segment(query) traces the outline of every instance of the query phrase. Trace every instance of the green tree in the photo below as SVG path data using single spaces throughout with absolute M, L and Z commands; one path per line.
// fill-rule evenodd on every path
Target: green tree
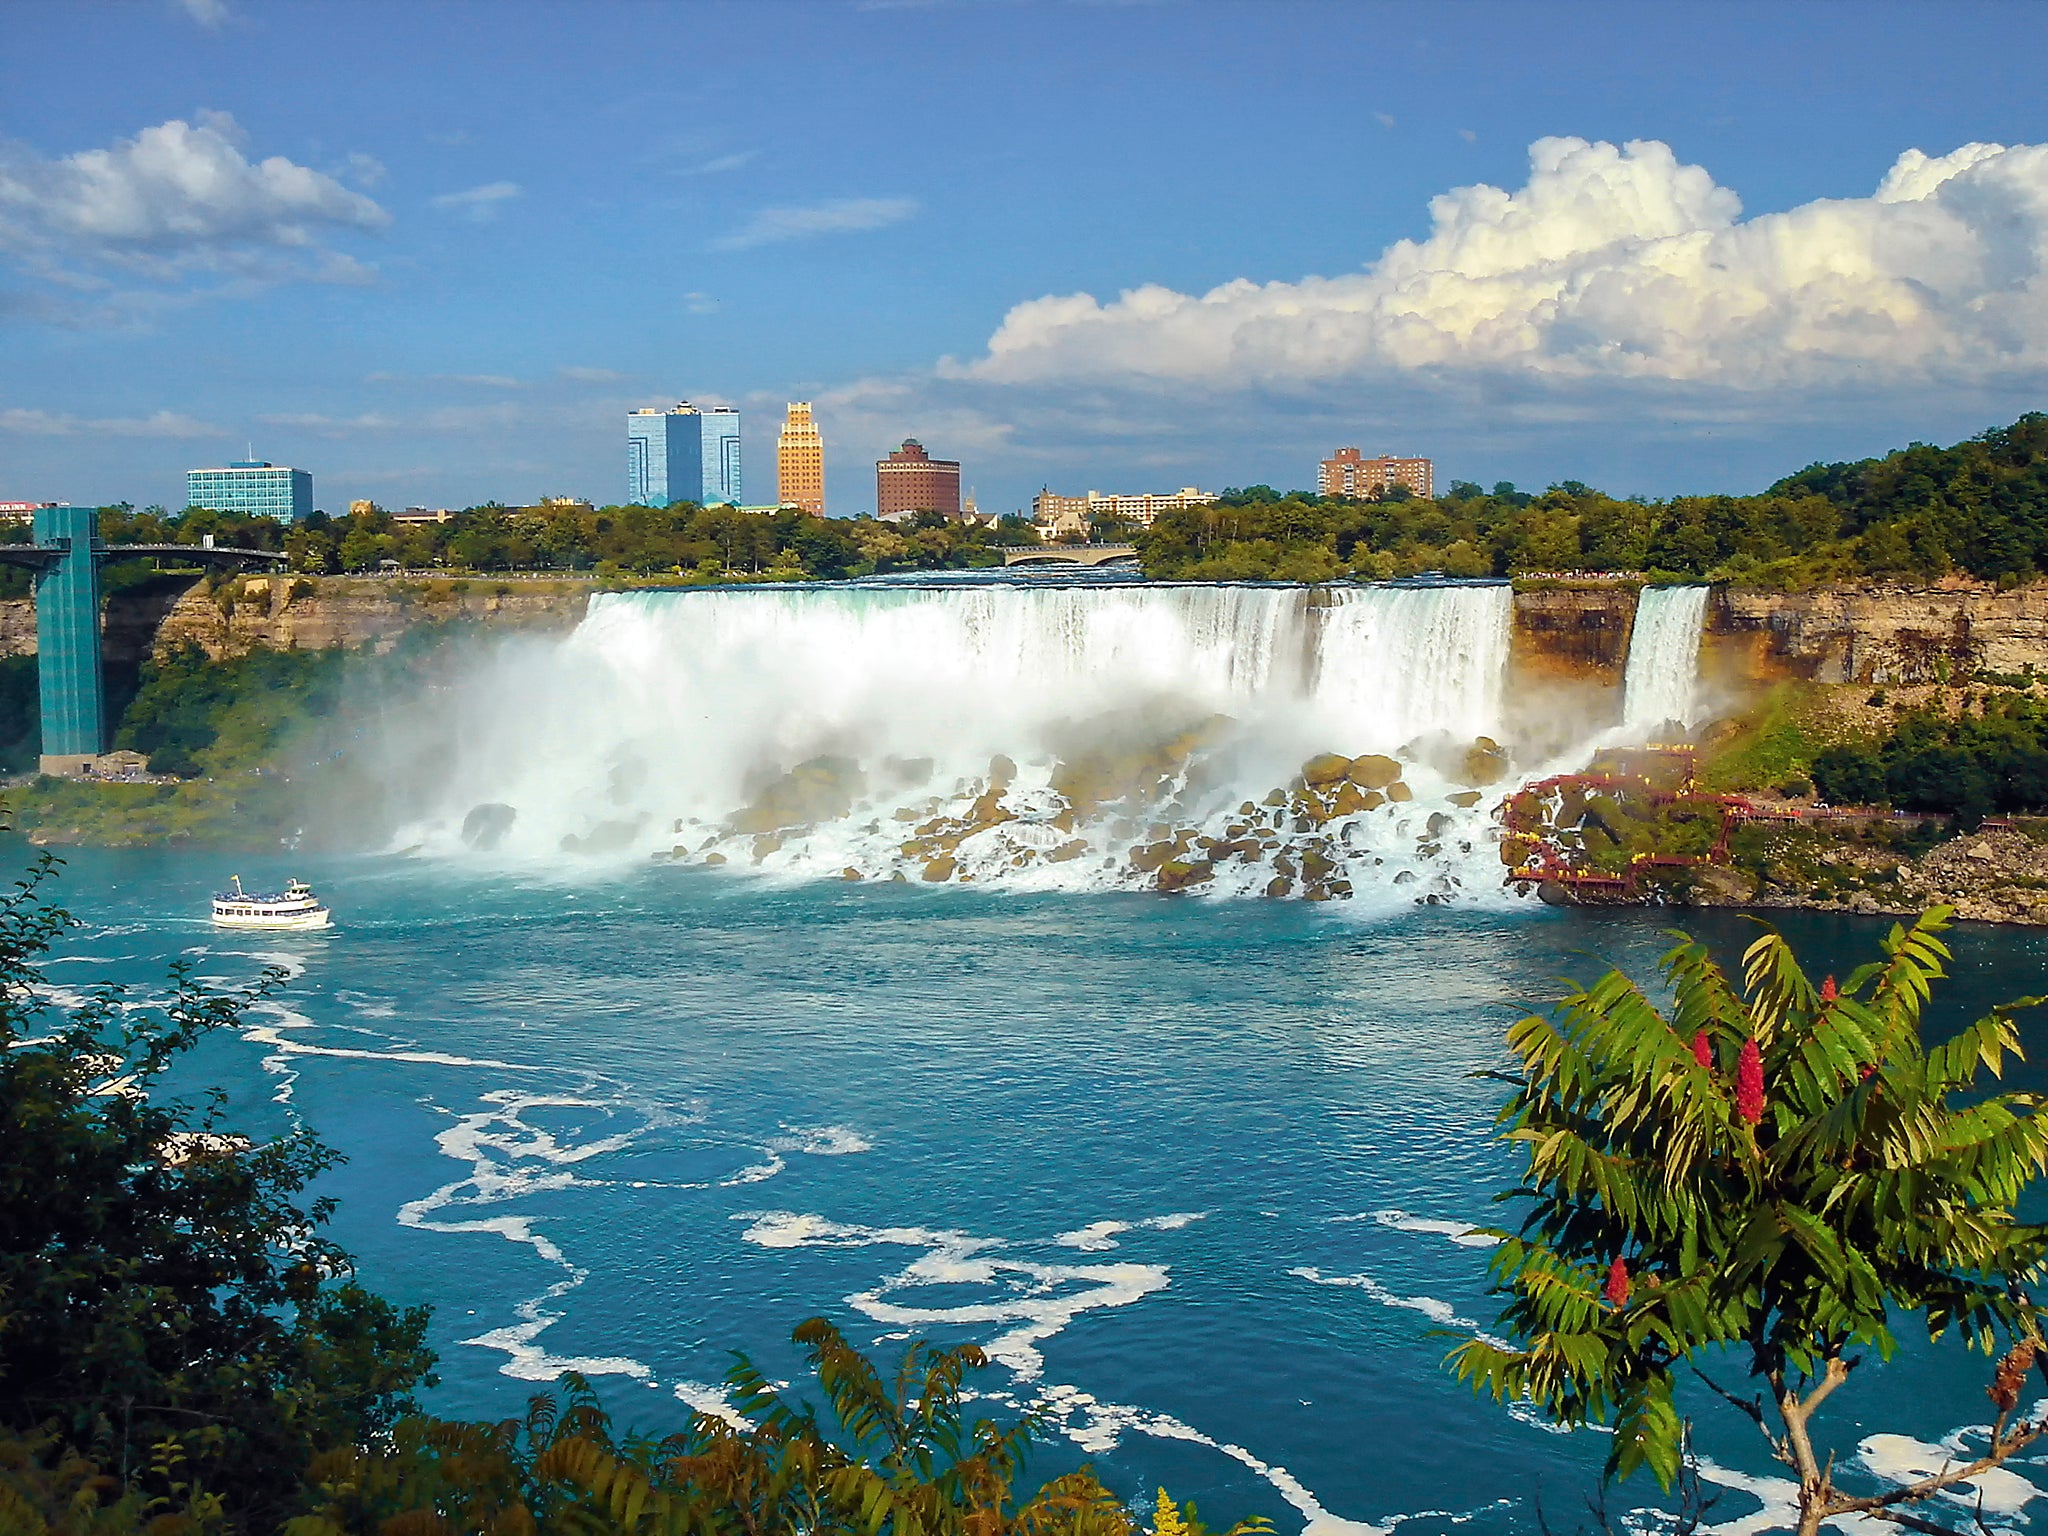
M 261 1142 L 226 1134 L 219 1097 L 200 1110 L 171 1096 L 164 1076 L 208 1032 L 231 1026 L 280 979 L 274 973 L 252 990 L 210 994 L 182 963 L 172 971 L 170 999 L 159 1008 L 134 1007 L 109 988 L 62 1015 L 40 1000 L 37 962 L 73 920 L 42 894 L 57 865 L 46 856 L 0 902 L 0 1432 L 53 1436 L 73 1454 L 91 1457 L 123 1487 L 160 1483 L 159 1493 L 232 1488 L 249 1529 L 273 1529 L 296 1502 L 301 1469 L 318 1448 L 377 1437 L 413 1408 L 409 1393 L 429 1372 L 425 1309 L 401 1313 L 352 1284 L 350 1258 L 321 1234 L 333 1204 L 299 1197 L 339 1156 L 303 1129 Z
M 728 1415 L 694 1414 L 688 1429 L 659 1441 L 619 1433 L 587 1385 L 571 1376 L 563 1401 L 537 1396 L 525 1418 L 493 1426 L 411 1420 L 379 1444 L 335 1449 L 313 1465 L 317 1511 L 289 1523 L 285 1536 L 363 1536 L 404 1531 L 474 1531 L 506 1536 L 608 1536 L 636 1531 L 662 1536 L 1139 1536 L 1142 1528 L 1087 1468 L 1055 1478 L 1026 1495 L 1017 1486 L 1027 1450 L 1044 1425 L 1033 1415 L 1008 1425 L 966 1417 L 966 1377 L 987 1362 L 972 1344 L 944 1351 L 913 1343 L 892 1375 L 884 1375 L 825 1319 L 812 1319 L 795 1329 L 826 1410 L 781 1394 L 744 1358 L 730 1375 L 733 1409 Z M 1191 1505 L 1183 1512 L 1161 1493 L 1159 1532 L 1207 1536 Z M 1271 1527 L 1256 1518 L 1233 1526 L 1227 1536 L 1259 1536 Z
M 2021 1287 L 2042 1273 L 2048 1230 L 2015 1213 L 2030 1183 L 2048 1164 L 2048 1129 L 2037 1094 L 1984 1094 L 1978 1080 L 2020 1053 L 2011 1013 L 2040 999 L 2007 1004 L 1933 1048 L 1921 1040 L 1921 1011 L 1947 963 L 1945 908 L 1887 936 L 1882 958 L 1816 988 L 1775 931 L 1748 947 L 1738 987 L 1696 942 L 1680 943 L 1663 960 L 1674 1001 L 1668 1015 L 1617 970 L 1512 1027 L 1506 1041 L 1519 1063 L 1501 1137 L 1527 1155 L 1524 1183 L 1509 1195 L 1530 1207 L 1518 1233 L 1505 1233 L 1492 1261 L 1511 1344 L 1473 1338 L 1451 1355 L 1457 1374 L 1503 1401 L 1529 1400 L 1560 1424 L 1613 1423 L 1607 1475 L 1619 1479 L 1646 1465 L 1667 1487 L 1680 1472 L 1687 1435 L 1676 1399 L 1679 1368 L 1733 1352 L 1767 1388 L 1767 1400 L 1722 1394 L 1752 1417 L 1799 1480 L 1800 1536 L 1838 1516 L 1862 1513 L 1927 1532 L 1948 1529 L 1907 1508 L 2009 1459 L 2048 1429 L 2017 1414 L 2019 1392 L 2036 1359 L 2040 1312 Z M 2011 1342 L 1991 1384 L 1998 1412 L 1984 1454 L 1883 1494 L 1853 1495 L 1834 1482 L 1835 1459 L 1816 1442 L 1815 1414 L 1870 1353 L 1888 1358 L 1905 1318 L 1989 1353 Z

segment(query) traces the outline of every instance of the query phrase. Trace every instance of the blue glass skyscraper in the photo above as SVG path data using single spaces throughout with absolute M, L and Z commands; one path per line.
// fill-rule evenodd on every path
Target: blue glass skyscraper
M 731 407 L 698 408 L 684 402 L 669 410 L 641 409 L 628 413 L 628 502 L 662 507 L 676 501 L 740 504 L 742 500 L 740 413 Z
M 222 512 L 268 516 L 285 523 L 295 523 L 309 517 L 313 510 L 312 478 L 309 472 L 260 461 L 237 461 L 225 467 L 188 470 L 188 505 Z

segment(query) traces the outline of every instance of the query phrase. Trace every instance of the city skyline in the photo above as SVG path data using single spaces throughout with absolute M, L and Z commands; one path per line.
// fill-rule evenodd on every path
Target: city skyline
M 904 435 L 948 443 L 992 506 L 1022 507 L 1048 475 L 1077 484 L 1296 484 L 1334 442 L 1384 443 L 1435 461 L 1441 480 L 1586 481 L 1619 494 L 1756 489 L 1808 462 L 1963 436 L 2048 402 L 2048 129 L 2032 87 L 2048 48 L 2008 4 L 1944 5 L 1937 28 L 1916 8 L 1394 6 L 799 3 L 803 27 L 739 5 L 639 12 L 632 66 L 608 45 L 627 6 L 496 6 L 489 58 L 465 47 L 467 8 L 254 0 L 19 1 L 0 46 L 12 83 L 0 157 L 9 377 L 0 382 L 0 497 L 173 504 L 184 468 L 258 438 L 274 460 L 315 465 L 331 503 L 463 504 L 565 488 L 612 496 L 616 415 L 654 399 L 725 398 L 752 418 L 742 452 L 765 464 L 785 402 L 807 398 L 826 422 L 825 478 L 852 486 Z M 639 85 L 646 68 L 687 57 L 697 11 L 720 30 L 721 65 L 687 100 Z M 739 110 L 774 83 L 803 82 L 771 121 Z M 1396 64 L 1364 82 L 1345 62 L 1365 51 Z

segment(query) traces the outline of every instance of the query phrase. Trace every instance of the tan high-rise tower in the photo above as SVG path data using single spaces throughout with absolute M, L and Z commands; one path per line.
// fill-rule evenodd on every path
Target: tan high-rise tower
M 787 405 L 786 419 L 778 437 L 778 479 L 780 504 L 798 506 L 815 516 L 823 517 L 825 512 L 822 442 L 809 402 L 792 402 Z

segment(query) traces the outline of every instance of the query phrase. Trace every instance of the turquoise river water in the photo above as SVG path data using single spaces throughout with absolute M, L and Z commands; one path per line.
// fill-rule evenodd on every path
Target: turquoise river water
M 1262 1512 L 1282 1530 L 1536 1530 L 1538 1497 L 1557 1529 L 1576 1528 L 1605 1447 L 1598 1433 L 1561 1434 L 1471 1395 L 1441 1370 L 1447 1337 L 1491 1322 L 1478 1225 L 1513 1170 L 1488 1137 L 1500 1087 L 1467 1074 L 1500 1063 L 1503 1026 L 1559 977 L 1618 961 L 1647 972 L 1664 946 L 1664 914 L 1452 906 L 1349 911 L 1283 903 L 784 881 L 635 862 L 569 880 L 406 858 L 307 859 L 240 871 L 255 884 L 304 874 L 338 911 L 331 933 L 260 939 L 219 935 L 204 922 L 205 896 L 229 871 L 190 853 L 72 853 L 61 894 L 85 923 L 47 971 L 58 996 L 108 978 L 150 995 L 179 955 L 225 982 L 284 965 L 291 984 L 239 1037 L 211 1040 L 195 1066 L 257 1131 L 303 1119 L 344 1150 L 337 1234 L 383 1294 L 435 1304 L 443 1413 L 504 1415 L 564 1367 L 589 1373 L 625 1419 L 656 1430 L 717 1399 L 733 1349 L 791 1377 L 790 1327 L 823 1312 L 887 1356 L 908 1336 L 980 1341 L 997 1361 L 978 1384 L 997 1400 L 1047 1402 L 1062 1430 L 1034 1466 L 1046 1476 L 1085 1459 L 1133 1499 L 1163 1484 L 1214 1518 Z M 1894 1475 L 1982 1418 L 1985 1367 L 1955 1348 L 1915 1347 L 1829 1406 L 1825 1433 L 1858 1477 Z M 1753 1428 L 1703 1394 L 1694 1404 L 1723 1529 L 1764 1529 L 1782 1492 Z M 2048 934 L 1975 929 L 1957 937 L 1965 970 L 1941 1016 L 2041 986 Z M 1875 940 L 1876 924 L 1802 917 L 1795 932 L 1833 965 Z M 2024 1527 L 2044 1468 L 1985 1489 L 1993 1522 Z M 1732 948 L 1754 930 L 1733 915 L 1693 914 L 1693 924 Z

